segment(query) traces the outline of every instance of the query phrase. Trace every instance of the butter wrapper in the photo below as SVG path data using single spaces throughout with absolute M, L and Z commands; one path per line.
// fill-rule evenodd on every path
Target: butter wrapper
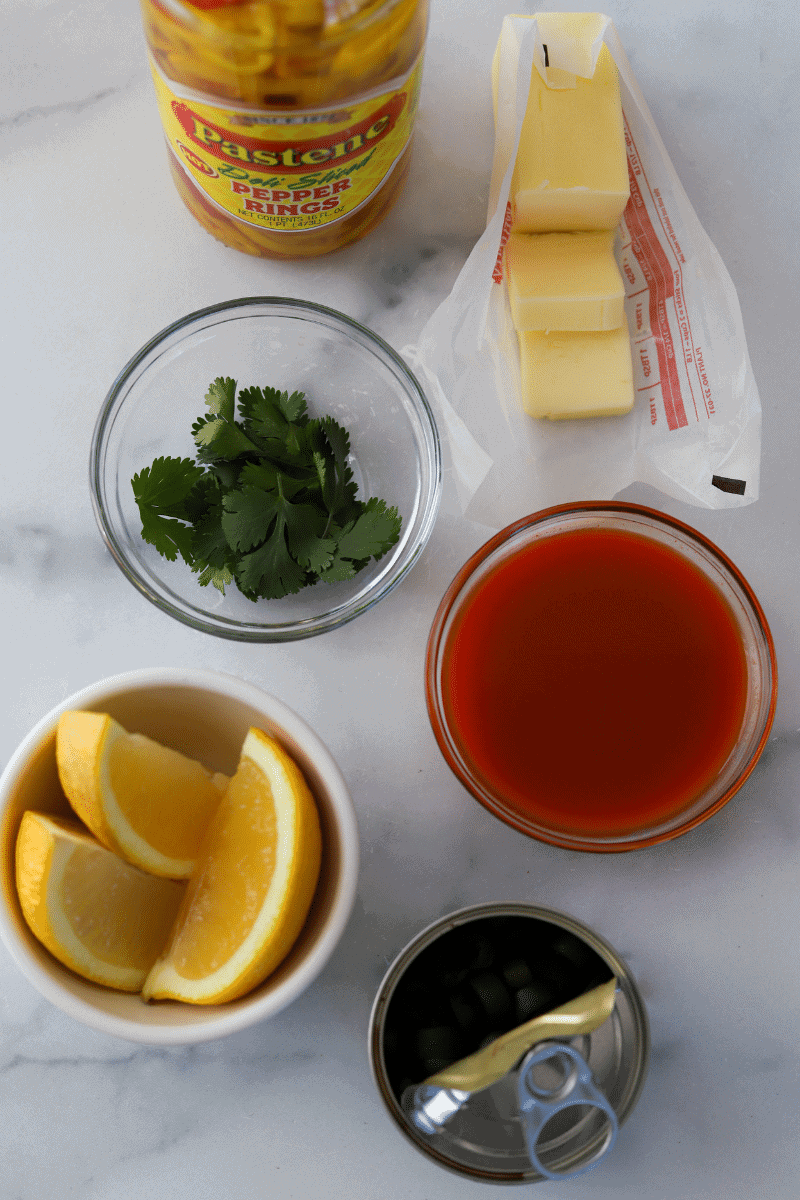
M 481 524 L 496 529 L 531 511 L 579 499 L 608 500 L 633 482 L 645 483 L 685 503 L 712 509 L 739 507 L 755 501 L 759 493 L 761 409 L 735 288 L 719 255 L 699 221 L 670 160 L 610 18 L 597 13 L 584 23 L 582 40 L 560 36 L 545 13 L 532 17 L 506 16 L 497 47 L 497 119 L 488 222 L 449 295 L 427 323 L 416 346 L 403 350 L 431 397 L 447 443 L 449 462 L 463 514 Z M 547 66 L 590 78 L 604 41 L 619 70 L 631 196 L 617 231 L 614 251 L 626 285 L 625 308 L 631 335 L 635 404 L 628 415 L 563 421 L 535 420 L 524 412 L 520 395 L 519 351 L 506 286 L 503 249 L 511 228 L 510 190 L 532 70 Z

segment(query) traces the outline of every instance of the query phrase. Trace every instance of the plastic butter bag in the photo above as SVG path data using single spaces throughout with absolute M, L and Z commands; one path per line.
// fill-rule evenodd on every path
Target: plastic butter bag
M 740 506 L 758 499 L 761 407 L 748 355 L 737 294 L 719 255 L 701 225 L 673 168 L 610 18 L 595 13 L 573 24 L 583 36 L 565 36 L 563 14 L 540 14 L 534 17 L 505 17 L 497 50 L 497 121 L 488 223 L 449 295 L 427 323 L 417 344 L 403 351 L 431 398 L 441 425 L 462 510 L 468 518 L 496 529 L 531 511 L 578 499 L 608 500 L 631 483 L 642 482 L 687 503 L 714 509 Z M 635 404 L 627 415 L 565 420 L 533 419 L 524 412 L 520 396 L 519 352 L 504 276 L 503 249 L 511 228 L 510 186 L 533 69 L 547 81 L 546 64 L 590 79 L 604 41 L 619 70 L 631 194 L 615 239 L 615 252 L 626 286 L 625 308 L 631 335 Z

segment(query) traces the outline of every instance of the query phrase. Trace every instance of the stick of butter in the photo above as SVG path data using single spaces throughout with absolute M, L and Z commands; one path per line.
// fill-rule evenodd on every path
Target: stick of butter
M 634 402 L 631 353 L 627 321 L 623 318 L 623 323 L 619 329 L 594 332 L 519 332 L 522 396 L 525 409 L 531 417 L 558 419 L 620 415 L 630 411 Z
M 514 325 L 518 331 L 595 331 L 617 329 L 624 323 L 624 284 L 613 253 L 614 230 L 603 230 L 593 232 L 530 234 L 512 233 L 506 247 L 506 260 L 509 296 Z
M 548 87 L 534 67 L 512 183 L 513 228 L 520 232 L 540 232 L 615 229 L 630 196 L 618 72 L 608 48 L 602 45 L 592 79 L 574 76 L 574 86 Z

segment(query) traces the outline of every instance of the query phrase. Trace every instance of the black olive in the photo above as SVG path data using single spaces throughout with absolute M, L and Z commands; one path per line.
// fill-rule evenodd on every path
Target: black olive
M 508 986 L 513 989 L 517 989 L 531 985 L 534 981 L 534 977 L 528 964 L 523 958 L 517 958 L 507 963 L 501 969 L 503 977 Z
M 499 975 L 492 972 L 481 972 L 471 978 L 469 984 L 491 1024 L 502 1029 L 508 1029 L 513 1018 L 513 1006 L 511 994 Z
M 457 1031 L 451 1026 L 442 1025 L 418 1029 L 415 1038 L 415 1046 L 418 1056 L 424 1060 L 435 1058 L 451 1062 L 457 1060 L 462 1047 L 462 1042 Z

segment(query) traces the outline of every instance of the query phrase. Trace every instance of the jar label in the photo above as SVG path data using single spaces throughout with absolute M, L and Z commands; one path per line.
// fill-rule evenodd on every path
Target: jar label
M 422 70 L 422 54 L 408 75 L 389 84 L 390 90 L 356 97 L 333 109 L 272 111 L 245 106 L 234 108 L 222 107 L 206 96 L 185 91 L 180 95 L 151 59 L 158 106 L 167 141 L 183 170 L 217 207 L 248 224 L 277 231 L 303 231 L 337 222 L 365 203 L 384 182 L 409 142 L 418 101 Z

